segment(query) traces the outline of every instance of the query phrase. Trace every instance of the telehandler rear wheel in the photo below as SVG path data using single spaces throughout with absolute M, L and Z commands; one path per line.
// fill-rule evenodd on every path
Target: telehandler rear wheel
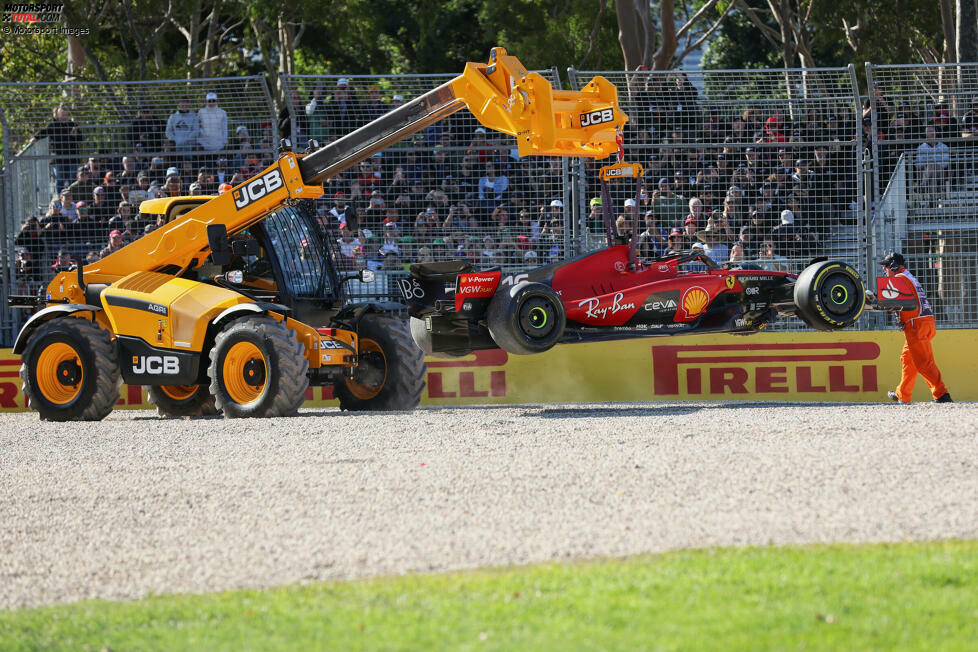
M 359 362 L 353 377 L 335 385 L 335 394 L 342 410 L 366 411 L 412 410 L 419 404 L 427 371 L 423 353 L 415 343 L 405 321 L 393 315 L 384 313 L 367 313 L 358 324 L 359 348 Z
M 214 396 L 216 408 L 229 418 L 293 416 L 302 404 L 308 384 L 308 362 L 304 355 L 304 349 L 294 333 L 281 323 L 267 316 L 251 316 L 235 319 L 222 328 L 211 351 L 208 375 L 211 380 L 210 393 Z
M 209 385 L 170 386 L 147 386 L 149 403 L 156 405 L 159 416 L 164 417 L 213 416 L 220 413 L 215 404 L 215 397 L 211 394 Z
M 111 339 L 110 334 L 92 322 L 81 318 L 63 317 L 43 323 L 32 336 L 22 356 L 23 364 L 20 371 L 24 392 L 42 420 L 59 421 L 98 421 L 108 415 L 120 397 L 119 391 L 122 383 L 117 346 Z

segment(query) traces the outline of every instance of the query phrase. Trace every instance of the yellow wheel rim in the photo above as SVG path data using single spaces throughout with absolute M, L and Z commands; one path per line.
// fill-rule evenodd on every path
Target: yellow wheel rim
M 265 388 L 266 381 L 267 365 L 263 355 L 258 347 L 250 342 L 243 341 L 235 344 L 230 348 L 225 358 L 223 368 L 223 381 L 228 394 L 233 401 L 241 405 L 249 404 L 259 399 Z
M 54 404 L 63 405 L 71 402 L 80 394 L 84 379 L 83 368 L 80 358 L 75 350 L 71 345 L 61 342 L 54 342 L 43 349 L 38 357 L 35 372 L 38 388 L 45 399 Z
M 363 400 L 368 400 L 377 396 L 382 390 L 386 383 L 387 375 L 387 361 L 382 349 L 374 340 L 361 338 L 359 342 L 359 352 L 361 355 L 365 353 L 375 353 L 379 355 L 382 361 L 383 367 L 383 378 L 379 385 L 372 385 L 363 383 L 354 378 L 348 378 L 345 380 L 348 390 L 357 398 Z
M 193 396 L 197 389 L 197 385 L 187 385 L 185 386 L 160 386 L 159 389 L 170 398 L 177 401 L 187 400 Z

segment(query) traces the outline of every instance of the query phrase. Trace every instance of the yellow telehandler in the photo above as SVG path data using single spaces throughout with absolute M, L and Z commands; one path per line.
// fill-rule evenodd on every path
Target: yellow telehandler
M 520 155 L 605 157 L 616 151 L 621 130 L 627 119 L 618 106 L 616 87 L 598 76 L 580 91 L 555 90 L 541 75 L 529 72 L 502 48 L 493 48 L 489 64 L 466 63 L 463 74 L 332 143 L 302 155 L 285 150 L 274 164 L 230 191 L 213 198 L 185 197 L 151 200 L 141 205 L 140 212 L 165 216 L 165 225 L 98 261 L 55 276 L 43 297 L 10 297 L 12 307 L 41 307 L 21 329 L 12 351 L 22 356 L 21 379 L 31 407 L 47 420 L 102 420 L 117 402 L 121 383 L 147 385 L 150 399 L 163 416 L 277 417 L 295 414 L 311 385 L 332 385 L 343 410 L 403 410 L 416 408 L 425 384 L 426 364 L 395 304 L 349 301 L 343 286 L 351 279 L 369 280 L 370 271 L 342 275 L 333 263 L 334 243 L 320 227 L 311 201 L 323 194 L 323 181 L 466 106 L 484 126 L 515 136 Z

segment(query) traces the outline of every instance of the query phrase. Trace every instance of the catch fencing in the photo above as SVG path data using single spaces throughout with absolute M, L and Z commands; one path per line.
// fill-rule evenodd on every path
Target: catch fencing
M 367 266 L 379 272 L 376 284 L 348 284 L 356 296 L 393 296 L 395 278 L 409 262 L 465 258 L 478 267 L 528 268 L 602 247 L 606 240 L 600 213 L 607 208 L 625 232 L 638 217 L 643 258 L 697 246 L 719 262 L 732 259 L 798 272 L 813 255 L 844 259 L 870 279 L 878 272 L 875 262 L 885 251 L 903 250 L 933 296 L 940 327 L 978 326 L 974 259 L 978 237 L 973 103 L 978 111 L 978 69 L 974 66 L 867 66 L 868 98 L 860 94 L 855 68 L 721 71 L 566 71 L 570 89 L 579 89 L 598 73 L 614 83 L 629 121 L 624 133 L 625 158 L 645 166 L 644 185 L 633 208 L 634 186 L 617 182 L 611 189 L 612 206 L 602 207 L 596 172 L 605 161 L 548 157 L 517 157 L 513 138 L 483 129 L 468 112 L 462 111 L 327 181 L 316 211 L 338 241 L 340 269 Z M 180 191 L 187 194 L 201 167 L 216 173 L 201 191 L 213 193 L 218 182 L 246 178 L 273 160 L 279 137 L 289 137 L 300 152 L 312 139 L 324 144 L 454 77 L 450 75 L 282 76 L 283 101 L 277 106 L 264 77 L 112 83 L 0 84 L 4 171 L 0 181 L 3 291 L 0 309 L 0 344 L 10 344 L 25 314 L 5 308 L 7 294 L 39 291 L 54 272 L 59 248 L 73 260 L 96 255 L 116 227 L 135 238 L 147 228 L 134 208 L 117 206 L 136 187 L 129 204 L 139 204 L 139 171 L 166 191 L 166 170 L 177 166 Z M 165 127 L 183 98 L 189 99 L 189 116 L 197 116 L 212 91 L 228 117 L 225 143 L 177 143 Z M 97 176 L 74 186 L 69 202 L 96 203 L 96 210 L 67 209 L 57 191 L 76 180 L 78 166 L 87 165 L 93 158 Z M 343 204 L 356 208 L 359 230 L 348 235 L 340 230 Z M 68 138 L 55 113 L 62 106 L 77 129 L 77 139 Z M 865 316 L 860 328 L 880 328 L 887 322 L 878 316 Z M 930 125 L 949 153 L 935 143 L 921 150 Z M 115 200 L 107 206 L 92 193 L 99 184 Z M 557 69 L 540 72 L 560 87 Z M 95 220 L 79 222 L 75 215 L 87 213 Z
M 864 120 L 877 170 L 873 176 L 875 196 L 880 198 L 877 209 L 871 215 L 872 253 L 875 258 L 892 249 L 905 253 L 910 267 L 928 291 L 940 326 L 961 326 L 978 324 L 978 149 L 978 64 L 921 66 L 912 65 L 866 66 L 870 105 Z

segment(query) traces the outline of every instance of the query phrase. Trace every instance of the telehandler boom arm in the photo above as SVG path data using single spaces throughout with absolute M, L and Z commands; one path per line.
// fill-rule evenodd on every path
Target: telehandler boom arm
M 603 158 L 617 151 L 619 133 L 628 119 L 618 105 L 616 87 L 602 77 L 596 77 L 580 91 L 555 90 L 543 76 L 527 71 L 515 57 L 508 55 L 502 47 L 492 49 L 489 64 L 467 63 L 462 75 L 388 113 L 336 141 L 303 156 L 288 151 L 263 172 L 98 261 L 83 267 L 83 280 L 68 272 L 57 275 L 48 288 L 52 302 L 85 302 L 79 283 L 112 283 L 136 271 L 158 271 L 166 267 L 198 267 L 209 253 L 206 227 L 211 224 L 224 224 L 229 235 L 242 231 L 279 206 L 293 200 L 314 199 L 322 195 L 322 182 L 389 146 L 466 107 L 484 126 L 516 137 L 519 155 L 572 156 Z

